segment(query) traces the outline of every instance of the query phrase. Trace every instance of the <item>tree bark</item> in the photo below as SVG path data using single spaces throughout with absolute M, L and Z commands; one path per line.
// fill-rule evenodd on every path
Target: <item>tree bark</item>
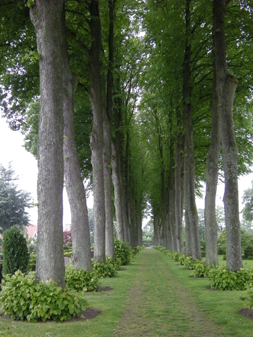
M 38 239 L 36 272 L 39 279 L 44 280 L 52 279 L 64 288 L 65 284 L 65 272 L 63 250 L 62 246 L 63 242 L 63 233 L 62 222 L 63 210 L 62 201 L 63 179 L 64 170 L 63 167 L 63 129 L 64 125 L 63 114 L 63 86 L 62 82 L 63 62 L 62 48 L 65 44 L 64 0 L 58 0 L 47 1 L 43 0 L 36 0 L 35 4 L 30 11 L 30 16 L 35 28 L 38 52 L 40 56 L 39 66 L 40 72 L 40 98 L 38 155 L 39 157 L 38 180 Z
M 233 114 L 232 110 L 235 92 L 237 85 L 237 81 L 234 77 L 230 75 L 227 67 L 226 56 L 225 26 L 226 0 L 214 1 L 213 0 L 214 35 L 215 67 L 216 75 L 216 87 L 218 99 L 218 106 L 220 117 L 223 158 L 225 178 L 225 192 L 224 196 L 225 212 L 225 218 L 227 238 L 227 249 L 226 253 L 227 257 L 227 268 L 236 271 L 242 267 L 241 246 L 240 224 L 239 217 L 238 185 L 237 149 L 233 121 Z
M 123 217 L 122 196 L 122 192 L 120 183 L 119 162 L 118 154 L 116 150 L 116 146 L 114 142 L 112 142 L 112 176 L 114 188 L 114 202 L 116 215 L 117 227 L 117 236 L 119 240 L 123 240 L 124 238 L 124 230 Z
M 101 55 L 103 52 L 100 20 L 99 13 L 99 7 L 98 0 L 92 0 L 89 7 L 91 18 L 89 23 L 92 39 L 91 48 L 89 54 L 90 91 L 89 95 L 93 113 L 93 126 L 90 143 L 92 152 L 93 183 L 94 209 L 94 260 L 95 262 L 99 261 L 106 262 L 105 253 L 105 204 L 104 181 L 103 156 L 104 140 L 104 135 L 103 128 L 106 108 L 105 91 L 105 80 L 102 69 L 102 64 Z
M 112 162 L 112 151 L 111 147 L 112 135 L 112 130 L 111 125 L 112 121 L 113 99 L 113 78 L 114 44 L 114 0 L 109 0 L 108 4 L 109 8 L 109 18 L 110 22 L 109 27 L 109 67 L 107 77 L 107 106 L 106 115 L 104 119 L 104 172 L 105 194 L 105 244 L 106 256 L 115 259 L 115 254 L 113 232 L 113 219 L 112 196 L 112 170 L 111 166 Z
M 218 180 L 218 163 L 220 151 L 220 121 L 218 107 L 218 101 L 216 89 L 216 79 L 215 68 L 214 66 L 213 77 L 213 89 L 211 107 L 212 122 L 211 125 L 211 139 L 207 159 L 206 187 L 205 208 L 205 218 L 206 240 L 206 265 L 218 265 L 218 256 L 217 237 L 217 233 L 216 206 L 216 196 Z
M 183 174 L 184 170 L 183 149 L 184 151 L 183 137 L 181 133 L 178 133 L 176 142 L 175 165 L 175 212 L 176 232 L 177 248 L 177 252 L 182 253 L 184 252 L 183 233 L 183 227 L 182 223 L 183 213 L 183 189 L 184 183 Z
M 85 191 L 82 179 L 81 174 L 76 145 L 73 116 L 74 108 L 74 97 L 77 79 L 72 74 L 69 63 L 64 66 L 63 76 L 64 80 L 63 82 L 65 90 L 65 94 L 63 102 L 64 106 L 64 142 L 63 146 L 64 158 L 64 167 L 66 188 L 71 212 L 71 225 L 72 245 L 73 249 L 72 260 L 74 268 L 79 269 L 85 269 L 89 271 L 92 271 L 90 244 L 90 234 L 89 229 L 88 214 Z
M 195 170 L 194 147 L 193 137 L 192 114 L 191 97 L 192 93 L 191 84 L 191 73 L 190 66 L 191 54 L 190 31 L 190 4 L 191 0 L 186 0 L 186 13 L 185 17 L 186 23 L 186 41 L 184 63 L 183 68 L 183 110 L 184 114 L 185 136 L 185 207 L 187 215 L 187 224 L 190 234 L 190 241 L 187 242 L 188 250 L 191 245 L 191 254 L 193 259 L 201 259 L 200 245 L 198 223 L 198 216 L 195 199 Z

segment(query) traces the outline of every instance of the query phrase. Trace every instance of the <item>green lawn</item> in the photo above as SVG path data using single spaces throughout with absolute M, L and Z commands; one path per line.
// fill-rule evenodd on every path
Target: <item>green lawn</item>
M 215 291 L 208 289 L 209 280 L 190 277 L 192 273 L 160 252 L 151 249 L 147 249 L 138 254 L 131 264 L 119 272 L 119 276 L 111 279 L 102 279 L 102 286 L 110 286 L 113 290 L 94 293 L 88 293 L 84 295 L 92 308 L 103 311 L 95 318 L 84 321 L 57 323 L 50 322 L 39 323 L 16 322 L 0 317 L 0 336 L 45 337 L 63 337 L 68 336 L 97 337 L 130 337 L 153 336 L 210 337 L 229 336 L 248 337 L 253 336 L 253 321 L 240 315 L 239 310 L 245 305 L 240 299 L 241 291 Z

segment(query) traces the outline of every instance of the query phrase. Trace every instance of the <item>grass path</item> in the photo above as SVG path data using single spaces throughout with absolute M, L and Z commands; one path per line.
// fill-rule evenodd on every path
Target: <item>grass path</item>
M 118 324 L 115 328 L 114 333 L 115 337 L 157 336 L 204 337 L 218 337 L 225 336 L 219 333 L 219 327 L 197 308 L 197 304 L 190 291 L 182 285 L 178 279 L 174 276 L 157 251 L 146 249 L 141 255 L 138 268 L 127 298 L 123 314 Z

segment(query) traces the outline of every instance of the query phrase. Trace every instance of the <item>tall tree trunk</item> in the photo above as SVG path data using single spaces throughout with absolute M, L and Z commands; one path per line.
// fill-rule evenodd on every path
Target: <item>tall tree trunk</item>
M 114 142 L 112 142 L 112 176 L 114 188 L 114 202 L 116 215 L 117 227 L 117 236 L 119 240 L 123 240 L 124 238 L 124 230 L 123 217 L 122 196 L 122 192 L 120 183 L 119 162 L 118 154 L 116 150 L 116 146 Z
M 195 199 L 195 171 L 194 148 L 193 135 L 192 116 L 192 108 L 190 100 L 192 94 L 191 83 L 191 77 L 190 62 L 191 58 L 190 27 L 191 29 L 190 20 L 190 4 L 191 0 L 186 0 L 186 13 L 185 17 L 186 23 L 186 41 L 184 63 L 183 68 L 183 108 L 184 114 L 185 136 L 185 207 L 187 214 L 187 220 L 189 228 L 191 241 L 187 243 L 188 249 L 191 245 L 191 254 L 194 259 L 201 259 L 200 241 L 199 237 L 198 220 L 198 216 Z
M 111 125 L 112 121 L 113 97 L 113 78 L 114 44 L 113 45 L 114 39 L 114 0 L 109 0 L 108 4 L 109 6 L 109 18 L 110 22 L 109 27 L 109 67 L 107 77 L 107 113 L 104 119 L 104 172 L 105 194 L 105 244 L 106 256 L 110 257 L 114 259 L 115 257 L 114 241 L 113 234 L 113 219 L 112 196 L 112 171 L 111 167 L 112 161 L 112 153 L 111 146 L 112 136 Z
M 81 173 L 76 145 L 73 116 L 74 108 L 74 99 L 75 91 L 78 79 L 72 74 L 69 63 L 64 65 L 63 82 L 65 90 L 65 94 L 63 102 L 64 108 L 64 141 L 63 143 L 65 180 L 67 193 L 70 206 L 71 216 L 71 230 L 73 251 L 72 260 L 74 268 L 79 269 L 85 269 L 89 271 L 92 270 L 90 246 L 90 235 L 85 191 L 81 175 Z
M 218 265 L 218 258 L 217 235 L 216 205 L 216 196 L 218 180 L 218 163 L 220 151 L 220 126 L 217 95 L 216 88 L 216 79 L 215 68 L 214 66 L 213 77 L 213 89 L 211 107 L 212 120 L 211 129 L 211 138 L 207 160 L 206 188 L 205 207 L 205 218 L 206 240 L 206 265 Z
M 39 279 L 44 280 L 52 279 L 64 288 L 65 284 L 65 272 L 63 251 L 62 247 L 63 241 L 63 235 L 62 220 L 63 212 L 62 201 L 63 179 L 64 172 L 63 165 L 63 129 L 64 125 L 63 114 L 63 83 L 62 79 L 63 65 L 62 47 L 66 44 L 64 12 L 64 0 L 58 0 L 47 1 L 43 0 L 36 0 L 35 4 L 30 11 L 31 19 L 34 25 L 36 34 L 38 52 L 40 56 L 39 66 L 40 74 L 40 95 L 39 132 L 38 153 L 39 157 L 38 180 L 38 237 L 37 260 L 36 272 Z
M 122 169 L 121 169 L 123 165 L 122 160 L 122 154 L 123 150 L 122 141 L 123 136 L 120 127 L 122 123 L 122 109 L 121 111 L 122 102 L 121 95 L 119 95 L 120 90 L 119 79 L 116 82 L 116 90 L 115 90 L 118 95 L 115 99 L 115 105 L 113 110 L 114 114 L 113 116 L 114 118 L 115 136 L 112 140 L 112 177 L 114 189 L 114 203 L 116 215 L 117 227 L 117 236 L 119 240 L 124 240 L 124 216 L 123 211 L 124 213 L 123 202 L 123 196 L 124 192 L 122 180 Z
M 227 67 L 226 56 L 225 26 L 226 0 L 214 1 L 213 0 L 214 33 L 215 68 L 216 74 L 216 87 L 218 99 L 218 106 L 220 117 L 223 158 L 225 178 L 225 192 L 224 196 L 225 212 L 225 218 L 227 238 L 227 249 L 226 253 L 227 257 L 227 268 L 236 271 L 242 267 L 241 246 L 240 224 L 239 217 L 238 186 L 238 181 L 237 177 L 238 173 L 237 160 L 237 149 L 233 121 L 233 114 L 232 110 L 235 92 L 237 85 L 237 80 L 231 75 L 230 75 Z
M 106 108 L 105 91 L 105 81 L 102 69 L 101 59 L 101 55 L 103 52 L 100 20 L 99 13 L 99 7 L 98 0 L 92 0 L 89 7 L 91 18 L 89 24 L 92 38 L 92 42 L 89 57 L 90 89 L 90 95 L 89 93 L 93 114 L 93 127 L 91 137 L 92 162 L 93 174 L 93 185 L 94 207 L 94 260 L 95 262 L 99 261 L 106 262 L 105 253 L 105 204 L 103 158 L 104 138 L 103 128 Z
M 183 149 L 184 151 L 183 137 L 181 133 L 178 133 L 176 142 L 175 165 L 175 212 L 176 232 L 177 248 L 177 252 L 183 253 L 184 251 L 183 234 L 183 227 L 182 223 L 183 213 L 183 189 L 184 183 L 183 174 L 184 170 Z

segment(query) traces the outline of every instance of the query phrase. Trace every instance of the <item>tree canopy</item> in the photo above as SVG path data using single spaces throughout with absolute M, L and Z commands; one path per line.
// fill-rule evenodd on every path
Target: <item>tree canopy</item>
M 29 225 L 29 216 L 26 208 L 32 208 L 31 196 L 29 193 L 19 189 L 16 183 L 18 180 L 10 164 L 8 168 L 3 167 L 0 163 L 0 221 L 1 233 L 13 226 L 21 227 Z
M 221 112 L 220 103 L 214 103 L 214 94 L 219 92 L 217 62 L 219 54 L 213 43 L 218 43 L 220 29 L 215 29 L 215 1 L 183 0 L 162 1 L 158 0 L 138 1 L 109 0 L 105 1 L 64 1 L 64 32 L 66 36 L 67 62 L 75 79 L 73 117 L 75 129 L 75 139 L 82 178 L 90 179 L 95 194 L 94 227 L 95 239 L 98 231 L 104 233 L 106 220 L 112 212 L 118 223 L 118 236 L 133 245 L 141 243 L 141 222 L 146 206 L 150 207 L 154 222 L 154 240 L 156 244 L 162 244 L 176 251 L 183 250 L 182 224 L 183 210 L 186 209 L 186 252 L 196 258 L 200 255 L 197 224 L 198 216 L 195 203 L 195 194 L 202 195 L 202 188 L 208 178 L 207 159 L 212 141 L 219 138 L 220 130 L 212 128 L 214 110 Z M 2 1 L 0 5 L 1 13 L 0 54 L 0 102 L 4 109 L 4 115 L 12 129 L 21 129 L 25 136 L 25 148 L 37 157 L 40 138 L 38 130 L 43 118 L 41 114 L 39 68 L 44 60 L 36 49 L 39 41 L 29 17 L 29 6 L 36 9 L 36 2 Z M 253 54 L 252 44 L 253 28 L 253 8 L 250 0 L 222 1 L 224 17 L 222 31 L 225 73 L 236 83 L 235 94 L 230 100 L 232 130 L 235 137 L 234 147 L 235 177 L 250 172 L 253 161 L 253 121 L 252 96 L 253 80 L 252 76 Z M 227 155 L 224 136 L 217 160 L 220 177 L 227 179 Z M 104 235 L 100 236 L 100 246 L 104 248 Z M 113 200 L 114 206 L 109 212 L 109 206 Z M 250 201 L 245 193 L 245 203 Z M 104 260 L 103 251 L 99 255 Z

